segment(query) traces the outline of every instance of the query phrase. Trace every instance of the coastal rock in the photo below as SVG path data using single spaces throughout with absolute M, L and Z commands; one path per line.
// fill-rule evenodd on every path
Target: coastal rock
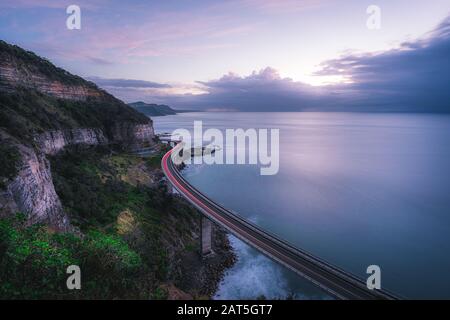
M 67 146 L 80 144 L 91 145 L 101 145 L 109 143 L 103 132 L 99 129 L 92 128 L 88 129 L 77 129 L 49 131 L 35 136 L 36 148 L 27 147 L 21 144 L 17 144 L 21 157 L 22 164 L 18 170 L 18 175 L 8 184 L 5 192 L 0 195 L 0 205 L 1 215 L 10 215 L 20 211 L 27 215 L 29 223 L 46 223 L 59 230 L 68 230 L 70 226 L 69 219 L 64 213 L 59 198 L 54 189 L 49 162 L 45 155 L 55 155 Z M 142 144 L 152 144 L 154 134 L 152 125 L 134 125 L 130 124 L 127 131 L 120 136 L 115 137 L 120 140 L 114 142 L 123 143 L 125 148 L 130 148 L 126 141 L 135 146 Z
M 125 151 L 153 144 L 154 133 L 151 119 L 138 112 L 99 88 L 94 84 L 55 66 L 49 61 L 34 54 L 0 40 L 0 94 L 4 100 L 0 113 L 2 121 L 1 137 L 16 146 L 20 155 L 20 164 L 17 168 L 17 176 L 6 179 L 0 176 L 1 181 L 5 180 L 4 186 L 0 192 L 0 215 L 10 215 L 20 211 L 26 215 L 29 223 L 44 222 L 59 230 L 67 230 L 70 226 L 68 217 L 64 214 L 61 203 L 54 189 L 49 161 L 45 156 L 53 156 L 70 145 L 88 145 L 92 146 L 111 144 L 120 145 Z
M 18 211 L 26 213 L 28 224 L 40 222 L 46 223 L 57 230 L 66 231 L 70 229 L 70 223 L 68 218 L 65 214 L 58 196 L 55 191 L 50 170 L 50 165 L 44 154 L 35 152 L 32 148 L 29 148 L 22 145 L 18 145 L 19 151 L 21 155 L 21 163 L 18 169 L 18 174 L 7 187 L 3 194 L 4 204 L 3 211 L 14 210 L 11 215 Z
M 54 188 L 51 175 L 50 164 L 44 155 L 55 155 L 67 146 L 80 144 L 91 145 L 101 145 L 109 142 L 102 130 L 93 128 L 87 129 L 77 129 L 49 131 L 35 136 L 36 149 L 18 144 L 22 163 L 17 176 L 8 184 L 7 189 L 0 197 L 0 207 L 3 216 L 7 213 L 12 214 L 19 211 L 27 215 L 29 223 L 46 223 L 59 230 L 68 230 L 70 226 L 69 220 L 63 211 L 62 206 Z M 123 143 L 125 148 L 129 148 L 126 141 L 135 146 L 142 144 L 151 144 L 154 136 L 153 127 L 149 124 L 128 124 L 126 132 L 122 132 L 120 136 L 115 136 L 119 143 Z
M 69 145 L 81 144 L 90 145 L 100 145 L 105 144 L 108 142 L 103 132 L 99 129 L 86 128 L 86 129 L 79 128 L 77 129 L 63 130 L 49 131 L 35 136 L 35 141 L 42 152 L 49 155 L 55 155 L 65 147 Z
M 80 101 L 84 101 L 90 98 L 100 98 L 105 95 L 103 92 L 89 86 L 80 84 L 67 84 L 57 80 L 52 80 L 36 71 L 30 72 L 24 68 L 20 68 L 18 62 L 11 58 L 0 61 L 0 90 L 4 91 L 13 92 L 17 87 L 21 87 L 38 91 L 54 97 Z
M 19 211 L 26 214 L 29 223 L 46 223 L 59 230 L 67 230 L 71 227 L 69 220 L 63 209 L 60 201 L 55 191 L 52 179 L 49 161 L 44 156 L 49 155 L 55 155 L 67 146 L 80 144 L 91 145 L 100 145 L 110 143 L 101 129 L 93 128 L 77 128 L 77 129 L 49 131 L 35 136 L 34 140 L 36 148 L 27 147 L 21 144 L 17 144 L 21 157 L 21 165 L 18 171 L 18 175 L 7 185 L 7 191 L 0 194 L 0 205 L 1 215 L 11 215 Z M 123 133 L 119 130 L 113 142 L 122 144 L 127 150 L 131 145 L 135 146 L 153 143 L 154 132 L 151 124 L 135 124 L 129 123 L 121 127 L 126 129 Z
M 111 135 L 113 143 L 117 143 L 122 145 L 129 149 L 136 149 L 147 146 L 153 144 L 153 139 L 155 136 L 152 122 L 149 118 L 149 123 L 145 124 L 137 124 L 129 122 L 124 122 L 116 123 L 113 127 Z

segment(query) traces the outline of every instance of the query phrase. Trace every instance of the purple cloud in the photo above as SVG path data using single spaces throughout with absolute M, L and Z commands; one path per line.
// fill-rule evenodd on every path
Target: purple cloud
M 450 112 L 450 91 L 447 86 L 450 81 L 450 16 L 440 24 L 423 39 L 403 44 L 397 49 L 375 54 L 349 55 L 324 62 L 317 76 L 342 76 L 351 79 L 351 83 L 342 83 L 318 87 L 281 77 L 275 69 L 268 67 L 244 77 L 231 72 L 216 80 L 200 81 L 193 85 L 175 85 L 169 86 L 147 81 L 119 79 L 102 79 L 95 81 L 125 101 L 145 100 L 151 102 L 168 104 L 181 109 L 228 109 L 246 111 L 301 111 L 306 110 L 329 111 L 377 111 L 400 112 Z
M 317 76 L 344 76 L 351 79 L 351 83 L 344 83 L 319 87 L 315 87 L 286 78 L 282 78 L 273 68 L 267 68 L 243 78 L 231 72 L 217 80 L 199 82 L 209 94 L 167 97 L 166 103 L 172 103 L 175 107 L 236 109 L 246 111 L 298 111 L 305 110 L 338 111 L 429 112 L 450 112 L 450 91 L 448 87 L 450 80 L 450 16 L 436 27 L 426 38 L 403 44 L 398 49 L 376 54 L 350 55 L 324 62 Z
M 198 81 L 196 85 L 183 87 L 189 93 L 181 93 L 183 89 L 181 85 L 177 87 L 173 86 L 170 90 L 129 90 L 125 88 L 113 92 L 125 101 L 142 100 L 158 103 L 166 103 L 181 109 L 233 110 L 250 111 L 292 111 L 312 109 L 319 106 L 330 93 L 320 87 L 316 87 L 300 82 L 296 82 L 289 78 L 282 78 L 275 69 L 268 67 L 259 71 L 243 77 L 233 73 L 228 74 L 216 80 L 206 81 Z
M 234 109 L 249 111 L 286 111 L 301 110 L 313 107 L 317 104 L 318 100 L 324 93 L 321 88 L 312 86 L 301 82 L 296 82 L 289 78 L 282 78 L 275 69 L 268 67 L 244 77 L 231 73 L 224 75 L 221 79 L 204 82 L 199 81 L 198 83 L 204 86 L 208 92 L 208 94 L 190 97 L 189 108 L 196 107 Z
M 338 75 L 350 77 L 354 83 L 340 87 L 349 98 L 356 99 L 347 101 L 351 106 L 386 109 L 395 111 L 450 112 L 450 91 L 448 87 L 450 80 L 450 16 L 435 28 L 427 38 L 402 44 L 399 49 L 389 51 L 377 54 L 357 55 L 350 55 L 324 62 L 321 70 L 316 74 L 321 75 Z
M 110 79 L 98 77 L 87 77 L 87 79 L 95 83 L 99 86 L 105 88 L 162 88 L 171 88 L 171 85 L 165 84 L 154 82 L 142 80 L 124 79 Z

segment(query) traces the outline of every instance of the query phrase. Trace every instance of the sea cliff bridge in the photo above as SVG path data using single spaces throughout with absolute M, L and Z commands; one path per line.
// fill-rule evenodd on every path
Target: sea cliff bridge
M 180 151 L 181 142 L 163 156 L 161 165 L 165 175 L 172 186 L 202 213 L 201 251 L 204 256 L 212 253 L 211 238 L 211 221 L 226 229 L 227 231 L 258 250 L 267 256 L 307 279 L 335 298 L 357 300 L 398 299 L 394 295 L 384 290 L 369 290 L 364 281 L 304 251 L 293 246 L 274 235 L 247 221 L 234 213 L 211 200 L 191 185 L 185 180 L 172 160 L 171 153 Z

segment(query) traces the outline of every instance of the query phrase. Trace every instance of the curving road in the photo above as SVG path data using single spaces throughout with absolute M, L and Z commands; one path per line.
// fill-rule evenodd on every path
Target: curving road
M 178 151 L 179 143 L 175 148 L 166 153 L 162 159 L 162 169 L 168 180 L 180 193 L 184 197 L 204 214 L 208 218 L 224 228 L 237 237 L 269 257 L 285 266 L 301 276 L 309 280 L 331 295 L 339 299 L 362 300 L 391 299 L 397 299 L 394 295 L 383 290 L 371 290 L 367 289 L 365 282 L 358 278 L 308 253 L 293 246 L 233 213 L 205 196 L 186 181 L 172 161 L 171 156 L 172 152 Z

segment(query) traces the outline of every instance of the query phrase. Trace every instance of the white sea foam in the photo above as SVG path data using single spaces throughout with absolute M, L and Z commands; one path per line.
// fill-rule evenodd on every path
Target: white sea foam
M 285 298 L 290 295 L 287 282 L 281 270 L 282 267 L 273 262 L 268 258 L 258 253 L 252 248 L 233 236 L 229 236 L 230 241 L 237 255 L 238 259 L 236 263 L 226 274 L 218 289 L 214 299 L 254 299 L 263 296 L 266 298 Z

